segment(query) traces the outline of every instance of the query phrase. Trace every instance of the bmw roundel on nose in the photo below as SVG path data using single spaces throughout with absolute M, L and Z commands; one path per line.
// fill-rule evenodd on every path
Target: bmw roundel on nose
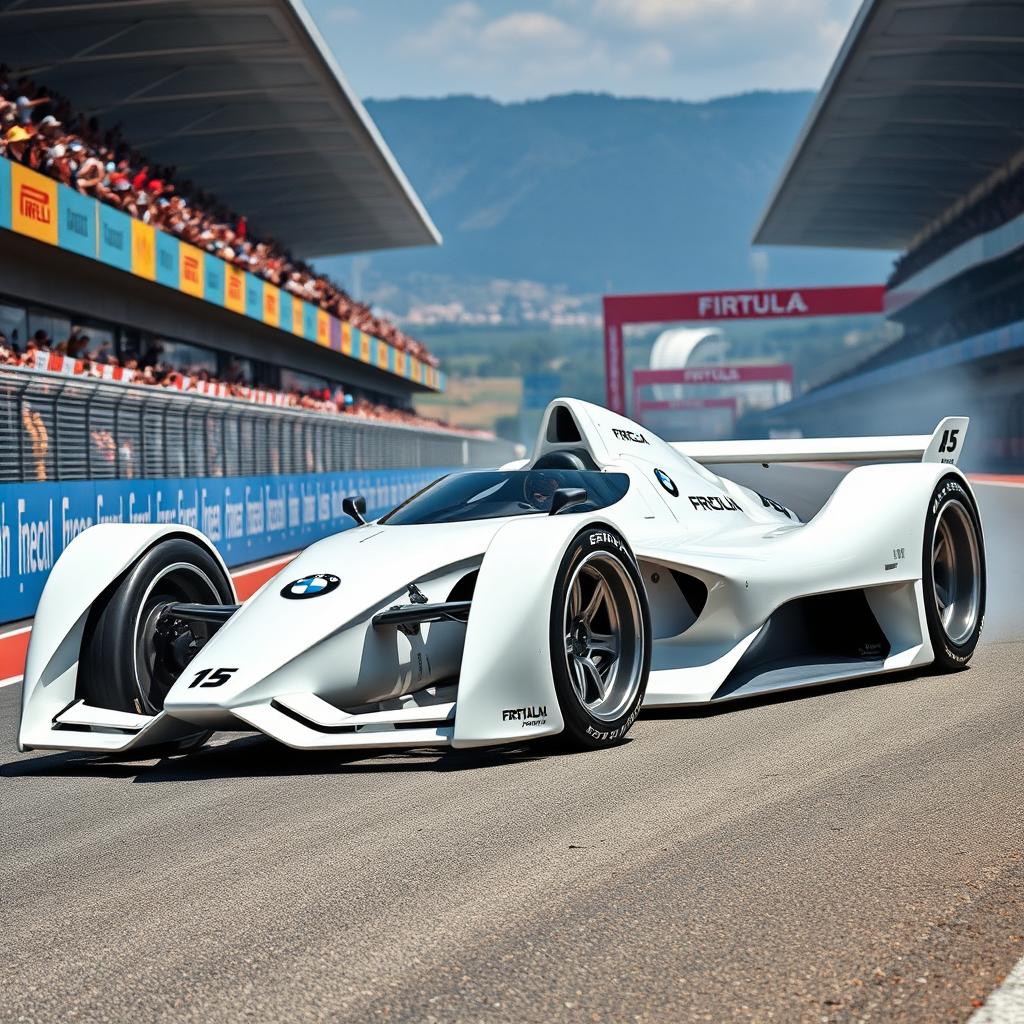
M 340 585 L 340 580 L 337 576 L 327 573 L 319 573 L 314 575 L 305 576 L 286 585 L 281 591 L 281 596 L 287 599 L 297 600 L 321 596 L 334 590 Z

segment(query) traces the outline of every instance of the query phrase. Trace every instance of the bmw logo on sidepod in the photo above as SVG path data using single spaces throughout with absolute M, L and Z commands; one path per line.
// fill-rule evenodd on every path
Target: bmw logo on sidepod
M 281 591 L 281 596 L 287 599 L 299 600 L 322 596 L 336 589 L 340 583 L 340 579 L 332 574 L 322 573 L 304 577 L 286 585 Z
M 677 486 L 667 473 L 660 469 L 655 469 L 655 475 L 662 487 L 674 497 L 678 497 L 679 491 Z

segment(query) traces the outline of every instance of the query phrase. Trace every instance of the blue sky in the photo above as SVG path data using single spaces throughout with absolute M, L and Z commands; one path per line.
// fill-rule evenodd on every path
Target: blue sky
M 575 90 L 609 92 L 620 95 L 700 99 L 758 89 L 819 88 L 859 5 L 857 0 L 373 0 L 305 0 L 358 94 L 365 97 L 426 96 L 469 93 L 513 101 Z

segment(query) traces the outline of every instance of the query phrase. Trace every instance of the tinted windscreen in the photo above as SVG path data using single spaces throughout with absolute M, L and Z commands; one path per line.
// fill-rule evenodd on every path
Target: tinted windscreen
M 587 502 L 567 508 L 563 514 L 583 513 L 607 507 L 621 500 L 630 485 L 626 474 L 554 469 L 509 472 L 501 471 L 461 473 L 442 478 L 409 499 L 379 521 L 388 525 L 420 525 L 549 513 L 554 492 L 561 488 L 584 488 L 589 496 Z

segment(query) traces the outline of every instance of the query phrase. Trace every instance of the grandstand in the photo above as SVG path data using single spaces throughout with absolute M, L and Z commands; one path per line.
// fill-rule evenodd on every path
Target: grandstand
M 443 378 L 426 349 L 313 272 L 305 261 L 313 255 L 439 242 L 429 217 L 337 68 L 299 2 L 208 6 L 193 0 L 152 0 L 130 5 L 104 3 L 12 5 L 1 13 L 0 117 L 3 122 L 0 169 L 0 226 L 14 232 L 0 254 L 0 327 L 9 346 L 33 338 L 48 346 L 88 339 L 106 362 L 139 364 L 157 350 L 160 364 L 189 375 L 320 394 L 338 387 L 379 405 L 404 405 L 416 389 L 442 387 Z
M 100 522 L 183 522 L 206 530 L 232 565 L 289 552 L 349 523 L 340 502 L 347 493 L 364 493 L 371 511 L 383 511 L 441 473 L 461 466 L 494 464 L 511 456 L 510 447 L 481 432 L 457 430 L 414 414 L 413 394 L 444 389 L 444 373 L 423 344 L 354 299 L 310 264 L 316 256 L 441 243 L 437 230 L 298 0 L 163 0 L 42 2 L 0 9 L 0 623 L 31 615 L 51 564 L 79 530 Z
M 901 250 L 886 291 L 886 314 L 903 328 L 899 339 L 854 368 L 771 412 L 745 421 L 746 433 L 798 428 L 807 434 L 828 431 L 912 432 L 932 427 L 940 413 L 969 412 L 985 445 L 971 447 L 993 465 L 1015 464 L 1024 458 L 1024 306 L 1020 294 L 1024 249 L 1024 107 L 1024 7 L 951 0 L 922 6 L 909 0 L 865 0 L 813 109 L 755 235 L 755 243 Z

